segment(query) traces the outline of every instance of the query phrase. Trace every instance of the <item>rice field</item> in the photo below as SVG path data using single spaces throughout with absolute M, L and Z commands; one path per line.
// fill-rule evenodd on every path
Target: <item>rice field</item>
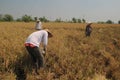
M 47 54 L 45 57 L 45 64 L 46 66 L 44 70 L 40 70 L 40 75 L 38 76 L 34 75 L 33 66 L 33 64 L 29 55 L 24 46 L 24 43 L 29 34 L 30 34 L 35 31 L 35 23 L 33 22 L 28 23 L 20 22 L 0 22 L 0 42 L 1 40 L 0 47 L 0 80 L 8 80 L 8 79 L 12 80 L 16 80 L 16 68 L 20 67 L 24 69 L 24 73 L 26 77 L 26 80 L 120 80 L 120 29 L 120 25 L 118 24 L 95 24 L 94 22 L 93 26 L 92 24 L 93 30 L 91 37 L 85 37 L 85 28 L 86 24 L 74 23 L 43 23 L 43 28 L 48 28 L 53 33 L 53 37 L 49 39 L 47 50 Z

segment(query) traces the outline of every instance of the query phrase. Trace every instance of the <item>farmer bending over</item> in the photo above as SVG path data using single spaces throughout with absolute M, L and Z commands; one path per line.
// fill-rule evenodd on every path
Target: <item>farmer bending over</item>
M 47 29 L 43 29 L 45 30 L 41 30 L 34 32 L 28 36 L 28 37 L 25 43 L 25 46 L 31 57 L 33 61 L 35 66 L 35 70 L 36 74 L 39 74 L 38 69 L 41 69 L 39 68 L 44 66 L 44 60 L 43 55 L 47 54 L 46 53 L 46 48 L 47 50 L 46 46 L 47 48 L 48 38 L 49 38 L 53 36 L 51 32 Z M 39 46 L 41 45 L 42 42 L 43 44 L 43 50 L 42 52 L 40 48 L 39 50 Z

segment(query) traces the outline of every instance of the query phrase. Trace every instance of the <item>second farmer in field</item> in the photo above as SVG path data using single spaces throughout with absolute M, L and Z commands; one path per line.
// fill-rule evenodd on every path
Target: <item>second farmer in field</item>
M 92 23 L 89 22 L 86 26 L 85 32 L 86 36 L 86 37 L 90 37 L 92 30 L 92 26 L 91 28 Z
M 40 20 L 38 19 L 37 19 L 35 27 L 36 30 L 41 30 L 42 28 L 42 24 Z
M 41 30 L 34 32 L 28 36 L 28 37 L 25 43 L 25 46 L 31 57 L 33 61 L 35 66 L 35 70 L 36 74 L 39 74 L 38 70 L 41 68 L 39 67 L 43 68 L 44 66 L 44 56 L 46 53 L 48 41 L 48 37 L 49 38 L 53 36 L 51 32 L 47 29 L 43 29 L 45 30 Z M 41 52 L 41 48 L 40 50 L 39 48 L 42 43 L 43 50 Z

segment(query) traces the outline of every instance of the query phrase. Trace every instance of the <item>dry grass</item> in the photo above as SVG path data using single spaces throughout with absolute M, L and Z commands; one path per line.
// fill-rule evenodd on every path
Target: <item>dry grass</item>
M 44 71 L 40 71 L 39 80 L 109 80 L 107 79 L 116 80 L 120 80 L 120 56 L 120 25 L 114 24 L 93 24 L 93 31 L 91 37 L 86 38 L 84 34 L 85 26 L 87 24 L 69 23 L 43 23 L 43 27 L 45 28 L 49 28 L 53 33 L 54 37 L 49 39 L 48 48 L 47 54 L 45 58 L 46 63 L 46 67 Z M 0 39 L 1 43 L 0 48 L 0 79 L 3 80 L 8 80 L 8 78 L 15 80 L 15 74 L 14 69 L 18 66 L 22 66 L 24 69 L 27 75 L 27 80 L 37 80 L 35 75 L 33 73 L 32 62 L 27 52 L 24 47 L 24 43 L 29 34 L 36 30 L 34 30 L 35 23 L 11 22 L 12 23 L 6 22 L 1 22 L 0 25 Z

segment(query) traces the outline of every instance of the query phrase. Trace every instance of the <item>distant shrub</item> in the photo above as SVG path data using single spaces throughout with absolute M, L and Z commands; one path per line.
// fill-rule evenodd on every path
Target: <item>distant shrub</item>
M 4 15 L 3 20 L 4 21 L 9 21 L 9 22 L 14 20 L 12 16 L 13 15 L 8 14 Z
M 106 23 L 109 24 L 113 24 L 114 22 L 110 20 L 107 20 Z
M 118 24 L 120 24 L 120 20 L 119 19 Z
M 27 15 L 23 15 L 25 16 L 22 16 L 22 21 L 27 22 L 33 21 L 32 17 Z

